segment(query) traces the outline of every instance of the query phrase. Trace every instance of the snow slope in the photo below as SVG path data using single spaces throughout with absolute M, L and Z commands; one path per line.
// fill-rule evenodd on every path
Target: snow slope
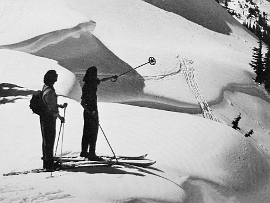
M 162 98 L 168 99 L 162 103 L 178 106 L 177 102 L 197 103 L 192 94 L 183 98 L 182 95 L 189 91 L 181 74 L 169 80 L 158 80 L 158 89 L 156 81 L 144 79 L 145 77 L 166 74 L 165 70 L 171 72 L 179 70 L 179 59 L 194 60 L 193 66 L 197 73 L 197 80 L 208 101 L 215 101 L 220 95 L 220 91 L 228 85 L 226 78 L 220 76 L 220 71 L 232 71 L 236 68 L 234 78 L 230 78 L 230 83 L 239 83 L 239 77 L 242 83 L 250 84 L 250 69 L 248 64 L 251 59 L 252 49 L 257 44 L 256 39 L 252 36 L 234 19 L 218 5 L 206 1 L 206 6 L 210 4 L 209 9 L 215 11 L 208 15 L 204 14 L 205 18 L 202 18 L 197 10 L 206 10 L 202 3 L 190 1 L 182 1 L 177 8 L 198 9 L 184 15 L 184 17 L 160 9 L 142 1 L 123 1 L 119 0 L 109 1 L 79 1 L 67 1 L 70 8 L 98 23 L 94 30 L 92 36 L 88 29 L 90 21 L 79 26 L 68 29 L 53 32 L 19 43 L 1 47 L 26 52 L 40 56 L 57 60 L 60 64 L 78 75 L 84 73 L 90 63 L 98 66 L 100 74 L 119 74 L 146 62 L 150 56 L 154 56 L 157 60 L 155 67 L 147 66 L 136 70 L 140 75 L 133 72 L 117 81 L 120 86 L 128 87 L 121 94 L 128 94 L 128 98 L 120 98 L 128 101 L 132 100 L 157 101 L 162 102 Z M 221 13 L 224 18 L 222 22 L 227 24 L 223 31 L 226 35 L 207 29 L 196 23 L 195 19 L 201 19 L 201 24 L 209 24 L 212 28 L 217 27 L 218 21 L 208 23 L 210 17 Z M 114 92 L 110 87 L 106 86 L 101 92 L 112 97 Z M 173 87 L 167 92 L 168 83 L 174 83 Z M 210 94 L 206 90 L 210 85 L 213 89 Z M 226 28 L 230 30 L 230 35 L 227 33 Z M 104 60 L 105 56 L 109 58 Z
M 8 186 L 3 188 L 1 198 L 7 202 L 25 198 L 29 201 L 43 199 L 48 201 L 51 195 L 56 199 L 61 199 L 65 202 L 84 202 L 97 199 L 101 202 L 113 202 L 117 200 L 125 202 L 132 198 L 156 202 L 225 202 L 232 198 L 236 202 L 252 202 L 260 197 L 262 203 L 269 201 L 269 162 L 262 153 L 260 146 L 243 136 L 238 132 L 222 124 L 190 115 L 116 104 L 99 103 L 101 124 L 116 154 L 135 155 L 147 152 L 149 157 L 157 161 L 153 167 L 144 169 L 140 168 L 104 167 L 97 168 L 93 167 L 65 172 L 55 172 L 52 179 L 47 179 L 51 174 L 39 174 L 5 177 L 1 177 L 1 184 Z M 2 173 L 39 167 L 41 163 L 40 159 L 41 155 L 40 146 L 41 141 L 37 117 L 26 108 L 29 100 L 18 100 L 15 104 L 1 105 L 1 112 L 9 116 L 5 118 L 13 118 L 12 124 L 9 119 L 1 119 L 1 132 L 5 132 L 2 137 L 1 147 L 3 151 L 1 159 L 6 165 L 0 169 Z M 82 111 L 78 103 L 62 98 L 62 101 L 68 101 L 67 118 L 64 137 L 63 152 L 74 152 L 79 151 L 82 123 Z M 98 143 L 98 154 L 112 154 L 101 132 L 100 133 Z M 196 192 L 195 188 L 204 193 L 203 197 L 209 201 L 202 201 L 200 193 Z M 20 116 L 16 113 L 20 111 Z M 29 119 L 24 119 L 25 115 Z M 6 145 L 12 140 L 11 144 Z M 9 126 L 8 130 L 5 126 Z
M 1 17 L 0 21 L 1 29 L 1 33 L 0 44 L 8 44 L 20 42 L 39 35 L 60 29 L 69 28 L 75 26 L 80 23 L 88 20 L 84 15 L 75 12 L 67 8 L 64 1 L 44 1 L 40 0 L 34 1 L 26 1 L 20 0 L 16 1 L 2 0 L 0 9 Z
M 10 20 L 0 21 L 3 28 L 1 33 L 0 76 L 1 83 L 0 98 L 0 126 L 1 138 L 0 147 L 1 173 L 24 170 L 41 167 L 41 140 L 38 117 L 32 114 L 28 107 L 31 94 L 42 86 L 42 77 L 48 69 L 56 69 L 59 75 L 59 80 L 55 86 L 59 97 L 59 103 L 68 102 L 63 145 L 63 153 L 70 154 L 80 151 L 80 144 L 83 124 L 82 109 L 79 103 L 81 92 L 79 84 L 87 67 L 93 64 L 97 65 L 100 76 L 120 74 L 146 62 L 151 55 L 157 59 L 156 66 L 146 65 L 120 78 L 114 83 L 108 81 L 99 88 L 99 101 L 100 123 L 114 150 L 117 155 L 135 155 L 148 153 L 149 158 L 158 162 L 149 168 L 115 166 L 111 167 L 92 167 L 52 173 L 52 178 L 49 173 L 1 177 L 0 198 L 2 202 L 169 202 L 201 203 L 208 202 L 253 202 L 266 203 L 270 201 L 269 158 L 270 143 L 268 134 L 270 127 L 267 121 L 270 115 L 268 96 L 263 90 L 252 82 L 253 73 L 248 64 L 251 59 L 252 48 L 257 45 L 256 39 L 245 30 L 239 23 L 218 7 L 215 1 L 154 1 L 127 0 L 96 1 L 72 0 L 44 2 L 40 1 L 1 1 L 1 16 Z M 195 68 L 195 76 L 201 91 L 221 123 L 208 120 L 195 115 L 186 114 L 201 111 L 182 74 L 178 73 L 181 62 L 183 67 L 184 59 L 194 60 L 189 66 Z M 100 130 L 97 149 L 97 154 L 113 154 Z M 243 117 L 240 122 L 241 132 L 235 131 L 230 127 L 230 123 L 240 111 Z M 242 135 L 253 128 L 255 133 L 251 138 L 246 138 Z M 11 23 L 19 19 L 16 27 Z M 49 7 L 45 12 L 40 8 Z M 57 133 L 61 124 L 57 123 Z M 133 103 L 132 107 L 124 103 Z

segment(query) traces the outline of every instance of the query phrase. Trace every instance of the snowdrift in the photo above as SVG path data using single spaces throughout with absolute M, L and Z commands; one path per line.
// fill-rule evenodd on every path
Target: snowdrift
M 0 74 L 0 78 L 3 91 L 8 85 L 6 84 L 11 84 L 28 90 L 29 91 L 24 91 L 23 95 L 18 94 L 17 96 L 24 96 L 33 94 L 33 90 L 34 91 L 42 89 L 43 85 L 43 79 L 46 72 L 51 69 L 55 69 L 59 76 L 58 83 L 56 84 L 57 94 L 67 96 L 78 101 L 78 98 L 80 98 L 81 92 L 81 87 L 74 74 L 69 71 L 61 66 L 55 61 L 46 58 L 38 57 L 28 54 L 21 52 L 9 50 L 0 50 L 0 57 L 1 65 Z M 8 97 L 13 95 L 4 95 Z
M 50 180 L 45 181 L 46 174 L 35 176 L 40 177 L 35 187 L 37 191 L 42 187 L 38 184 L 45 184 L 44 189 L 48 193 L 58 189 L 64 192 L 64 200 L 68 202 L 76 200 L 84 202 L 89 198 L 93 200 L 97 199 L 101 202 L 122 201 L 134 198 L 143 201 L 151 200 L 155 202 L 204 202 L 199 194 L 200 192 L 204 193 L 203 197 L 209 200 L 208 202 L 221 202 L 225 199 L 234 199 L 239 202 L 254 202 L 256 198 L 263 200 L 269 200 L 269 163 L 261 151 L 262 148 L 243 136 L 238 132 L 220 123 L 189 115 L 118 104 L 99 103 L 101 124 L 114 150 L 117 155 L 137 155 L 147 152 L 149 157 L 157 161 L 153 167 L 144 169 L 140 168 L 128 168 L 109 167 L 93 168 L 63 172 L 56 172 L 54 181 Z M 29 100 L 18 100 L 15 104 L 7 104 L 7 106 L 0 106 L 2 113 L 8 114 L 10 118 L 15 118 L 11 124 L 9 119 L 1 119 L 1 131 L 6 133 L 2 136 L 1 149 L 5 149 L 1 155 L 1 160 L 7 165 L 0 172 L 28 169 L 41 165 L 39 145 L 41 141 L 37 117 L 26 108 Z M 80 105 L 75 102 L 69 101 L 63 149 L 63 153 L 74 152 L 79 152 L 82 124 L 82 111 Z M 18 182 L 21 187 L 25 184 L 20 181 L 36 177 L 30 174 L 5 178 L 2 183 L 9 183 L 9 194 L 13 184 Z M 99 133 L 98 147 L 98 154 L 112 154 L 101 132 Z M 17 143 L 29 143 L 20 145 L 5 145 L 15 139 Z M 95 186 L 89 186 L 88 181 L 95 182 Z M 6 125 L 10 126 L 10 130 L 4 129 Z M 20 116 L 15 112 L 21 111 Z M 60 101 L 67 101 L 63 97 Z M 9 159 L 11 151 L 13 156 Z M 27 120 L 22 118 L 28 116 Z M 30 134 L 28 129 L 32 129 Z M 71 180 L 73 184 L 68 184 Z M 74 189 L 78 187 L 83 189 Z
M 131 102 L 135 101 L 141 105 L 147 105 L 143 102 L 148 102 L 148 106 L 152 103 L 159 103 L 176 107 L 185 103 L 187 108 L 192 108 L 197 103 L 192 94 L 186 94 L 189 90 L 181 74 L 156 81 L 154 78 L 172 72 L 179 71 L 181 62 L 186 59 L 195 61 L 191 66 L 195 69 L 198 82 L 207 100 L 213 102 L 219 98 L 221 90 L 230 83 L 239 83 L 239 77 L 242 83 L 247 84 L 251 83 L 250 75 L 251 71 L 248 64 L 251 59 L 252 48 L 256 45 L 256 39 L 251 35 L 232 17 L 216 3 L 208 0 L 203 3 L 199 1 L 170 1 L 166 3 L 162 1 L 153 1 L 153 5 L 138 0 L 126 1 L 117 0 L 111 1 L 77 1 L 67 0 L 64 9 L 72 9 L 75 20 L 82 20 L 81 15 L 85 16 L 83 23 L 45 33 L 40 30 L 40 35 L 30 38 L 22 42 L 4 43 L 0 48 L 22 51 L 35 55 L 56 60 L 62 66 L 73 72 L 81 81 L 81 76 L 90 65 L 97 65 L 100 76 L 119 74 L 145 63 L 151 55 L 157 59 L 157 63 L 154 67 L 145 66 L 120 78 L 114 86 L 108 85 L 102 86 L 99 97 L 101 101 Z M 234 72 L 235 76 L 229 79 L 220 75 L 221 71 Z M 220 26 L 224 29 L 218 33 L 211 30 Z M 4 34 L 13 33 L 11 29 L 6 29 Z M 174 7 L 173 13 L 166 11 Z M 208 87 L 212 88 L 211 94 L 207 91 Z M 27 32 L 25 27 L 21 32 Z M 198 26 L 199 18 L 202 22 Z M 41 23 L 38 27 L 42 27 Z
M 1 5 L 0 10 L 1 14 L 0 25 L 1 34 L 0 32 L 0 45 L 18 43 L 25 40 L 47 33 L 57 30 L 61 29 L 70 28 L 75 26 L 83 22 L 90 20 L 83 15 L 72 10 L 66 7 L 66 3 L 63 1 L 46 1 L 40 0 L 36 1 L 30 0 L 32 1 L 18 1 L 14 2 L 10 1 L 1 1 Z

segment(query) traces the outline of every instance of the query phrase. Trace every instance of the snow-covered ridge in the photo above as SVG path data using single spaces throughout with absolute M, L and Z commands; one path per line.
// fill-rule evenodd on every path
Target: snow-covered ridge
M 37 36 L 43 34 L 60 29 L 69 28 L 75 26 L 80 23 L 90 21 L 85 16 L 72 10 L 68 8 L 63 0 L 55 1 L 44 1 L 40 0 L 36 1 L 24 1 L 20 0 L 15 2 L 5 0 L 1 1 L 0 12 L 1 17 L 0 20 L 0 44 L 11 44 L 23 41 Z
M 37 36 L 27 40 L 17 43 L 8 45 L 4 45 L 0 46 L 1 49 L 10 49 L 23 52 L 31 53 L 35 53 L 48 46 L 52 46 L 60 42 L 65 40 L 67 38 L 80 38 L 80 35 L 85 32 L 91 33 L 94 29 L 96 25 L 96 23 L 92 21 L 89 22 L 81 23 L 74 27 L 57 31 L 50 32 L 42 35 Z
M 82 13 L 97 23 L 92 35 L 88 30 L 83 30 L 81 26 L 77 26 L 44 34 L 16 44 L 3 46 L 5 48 L 24 51 L 35 55 L 57 60 L 59 64 L 76 74 L 81 74 L 91 65 L 97 65 L 100 74 L 118 74 L 124 72 L 145 62 L 149 56 L 154 56 L 157 60 L 157 64 L 153 67 L 146 66 L 137 70 L 138 74 L 132 72 L 118 80 L 118 84 L 127 87 L 122 94 L 129 92 L 131 96 L 135 93 L 133 100 L 139 100 L 144 96 L 146 101 L 154 99 L 156 101 L 163 98 L 170 100 L 171 105 L 175 105 L 175 102 L 188 103 L 197 103 L 192 94 L 184 97 L 179 96 L 190 91 L 181 74 L 167 79 L 174 82 L 174 86 L 167 92 L 167 80 L 158 81 L 160 88 L 156 88 L 156 81 L 146 81 L 140 76 L 154 76 L 162 74 L 165 69 L 171 71 L 179 68 L 178 56 L 189 59 L 194 61 L 195 74 L 202 91 L 208 101 L 214 101 L 219 97 L 220 87 L 228 85 L 224 77 L 219 77 L 219 69 L 229 71 L 238 67 L 248 71 L 248 60 L 252 58 L 248 54 L 252 52 L 253 46 L 257 40 L 252 36 L 235 20 L 223 9 L 221 13 L 231 26 L 231 35 L 225 36 L 209 30 L 192 22 L 189 18 L 199 19 L 198 11 L 190 12 L 186 19 L 179 15 L 167 12 L 144 2 L 138 1 L 128 1 L 124 3 L 120 1 L 113 1 L 109 3 L 104 1 L 83 1 L 79 4 L 68 0 L 69 7 L 78 13 Z M 183 6 L 194 9 L 205 10 L 204 4 L 191 1 L 179 3 L 178 10 Z M 238 78 L 242 77 L 244 83 L 250 83 L 249 75 L 243 76 L 242 72 L 238 72 L 229 83 L 238 83 Z M 206 1 L 206 5 L 210 4 L 211 17 L 220 13 L 215 10 L 218 5 Z M 107 85 L 101 91 L 113 98 L 111 85 Z M 211 85 L 215 90 L 209 92 L 204 88 Z M 205 13 L 206 19 L 200 21 L 209 25 L 207 13 Z M 147 9 L 147 13 L 143 10 L 137 10 L 138 7 Z M 228 61 L 228 57 L 234 61 L 233 65 Z M 221 21 L 216 20 L 213 28 Z M 129 98 L 123 100 L 131 102 Z M 157 16 L 150 19 L 149 16 Z M 124 7 L 129 9 L 124 11 Z M 170 24 L 166 23 L 170 19 Z M 200 53 L 204 53 L 202 58 Z M 92 30 L 93 26 L 89 25 Z

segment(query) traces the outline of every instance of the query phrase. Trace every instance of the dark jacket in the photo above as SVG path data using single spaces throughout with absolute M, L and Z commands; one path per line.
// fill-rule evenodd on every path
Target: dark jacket
M 83 87 L 82 90 L 82 95 L 81 99 L 82 99 L 86 109 L 91 112 L 93 111 L 97 111 L 97 87 L 100 83 L 100 81 L 97 77 L 96 79 L 90 82 L 85 82 Z

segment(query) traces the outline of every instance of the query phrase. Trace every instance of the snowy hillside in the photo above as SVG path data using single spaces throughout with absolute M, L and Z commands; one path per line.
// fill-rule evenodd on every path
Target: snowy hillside
M 193 95 L 181 97 L 185 92 L 189 91 L 181 74 L 169 79 L 174 82 L 174 87 L 167 91 L 167 80 L 158 80 L 160 88 L 156 88 L 156 80 L 146 80 L 146 77 L 162 75 L 179 70 L 179 61 L 177 57 L 194 61 L 193 67 L 199 72 L 197 76 L 198 82 L 208 101 L 213 101 L 219 97 L 220 89 L 228 85 L 225 77 L 218 77 L 221 70 L 229 71 L 239 69 L 250 71 L 248 63 L 251 59 L 252 48 L 256 45 L 256 39 L 244 30 L 242 26 L 218 5 L 212 3 L 208 0 L 208 4 L 196 3 L 192 1 L 183 1 L 177 8 L 199 9 L 203 11 L 207 8 L 216 16 L 221 12 L 224 16 L 224 24 L 221 33 L 214 32 L 220 21 L 212 21 L 206 12 L 203 19 L 196 10 L 190 12 L 183 17 L 152 6 L 141 1 L 109 1 L 82 1 L 78 3 L 67 1 L 71 9 L 84 14 L 90 20 L 94 21 L 99 24 L 94 28 L 93 35 L 89 32 L 93 29 L 90 21 L 74 28 L 51 32 L 45 35 L 41 31 L 40 36 L 15 44 L 3 46 L 3 48 L 22 51 L 36 55 L 57 60 L 60 65 L 78 74 L 83 74 L 89 65 L 95 63 L 99 68 L 100 74 L 118 74 L 126 71 L 147 61 L 149 56 L 155 56 L 157 63 L 154 67 L 146 66 L 137 70 L 140 75 L 132 72 L 118 81 L 119 86 L 128 87 L 121 93 L 131 97 L 134 91 L 145 100 L 163 102 L 159 98 L 166 98 L 170 105 L 179 106 L 175 101 L 195 103 Z M 239 83 L 239 77 L 246 83 L 250 83 L 250 76 L 244 77 L 241 70 L 229 83 Z M 114 91 L 110 86 L 101 91 L 113 98 Z M 213 88 L 211 95 L 206 90 L 209 85 Z M 135 99 L 127 96 L 126 101 L 138 99 L 137 95 Z M 195 20 L 201 18 L 201 23 L 197 24 Z M 200 25 L 208 24 L 208 30 Z M 171 36 L 164 39 L 164 36 Z M 138 9 L 139 7 L 147 10 Z M 108 59 L 104 60 L 105 55 Z M 233 65 L 230 60 L 234 61 Z
M 269 160 L 270 140 L 269 136 L 270 124 L 269 95 L 252 81 L 254 74 L 248 63 L 252 60 L 252 48 L 257 45 L 257 39 L 224 9 L 213 0 L 109 0 L 64 0 L 58 1 L 30 0 L 26 1 L 0 1 L 0 113 L 1 148 L 0 159 L 3 164 L 0 168 L 1 174 L 10 172 L 27 170 L 41 167 L 41 139 L 38 117 L 31 112 L 28 106 L 31 94 L 42 87 L 44 74 L 50 69 L 55 69 L 59 75 L 55 88 L 59 96 L 59 103 L 68 102 L 64 135 L 63 151 L 66 155 L 80 152 L 80 146 L 83 122 L 80 102 L 82 77 L 89 66 L 96 64 L 100 78 L 110 75 L 119 75 L 128 71 L 115 82 L 108 81 L 101 85 L 98 91 L 100 123 L 114 150 L 117 155 L 137 155 L 148 153 L 148 157 L 157 163 L 148 168 L 120 166 L 105 167 L 101 166 L 54 172 L 52 177 L 46 173 L 1 177 L 0 201 L 7 202 L 153 202 L 215 203 L 224 202 L 249 203 L 253 202 L 266 203 L 270 202 L 270 166 Z M 97 154 L 112 154 L 102 132 L 100 130 L 97 146 Z M 239 124 L 240 132 L 231 128 L 231 122 L 240 112 L 242 116 Z M 131 70 L 147 62 L 151 56 L 158 62 L 154 65 L 147 64 L 133 71 Z M 255 131 L 251 138 L 243 135 L 252 129 Z M 219 122 L 203 118 L 202 113 L 218 120 Z M 57 133 L 61 124 L 57 123 Z
M 229 10 L 237 20 L 243 24 L 244 23 L 248 24 L 252 24 L 252 25 L 258 21 L 258 14 L 265 15 L 267 20 L 268 25 L 270 25 L 270 2 L 266 0 L 254 0 L 250 1 L 242 0 L 231 0 L 227 5 Z M 225 0 L 220 3 L 225 7 Z

